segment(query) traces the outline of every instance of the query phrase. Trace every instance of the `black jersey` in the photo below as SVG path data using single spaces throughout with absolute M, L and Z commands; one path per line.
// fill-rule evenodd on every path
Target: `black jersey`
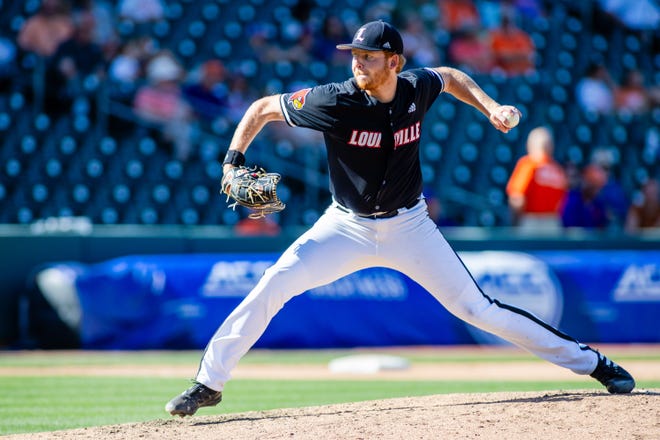
M 287 123 L 291 126 L 306 127 L 323 132 L 327 150 L 331 194 L 337 202 L 355 212 L 366 214 L 397 209 L 408 205 L 421 196 L 423 185 L 419 154 L 422 121 L 426 113 L 445 86 L 441 75 L 432 69 L 422 68 L 399 73 L 395 96 L 391 103 L 381 103 L 358 88 L 354 79 L 339 83 L 332 83 L 285 94 L 280 97 L 280 104 Z

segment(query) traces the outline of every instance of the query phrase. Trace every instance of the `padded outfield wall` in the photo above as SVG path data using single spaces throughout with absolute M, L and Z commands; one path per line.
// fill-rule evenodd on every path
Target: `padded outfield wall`
M 35 315 L 35 291 L 41 287 L 34 277 L 51 267 L 64 268 L 72 275 L 76 303 L 68 317 L 52 294 L 60 320 L 77 323 L 74 331 L 81 346 L 89 348 L 193 348 L 202 347 L 219 321 L 238 303 L 261 272 L 302 231 L 293 229 L 273 238 L 237 238 L 226 228 L 136 227 L 40 228 L 9 226 L 0 228 L 0 257 L 2 285 L 0 292 L 0 347 L 42 346 L 32 331 L 37 323 L 45 334 L 54 330 L 41 315 Z M 660 342 L 660 329 L 654 317 L 660 316 L 660 236 L 630 237 L 586 234 L 575 230 L 566 237 L 521 235 L 510 229 L 491 230 L 458 228 L 445 233 L 487 294 L 524 307 L 582 340 L 590 342 Z M 489 343 L 500 342 L 454 319 L 414 282 L 396 272 L 373 268 L 296 298 L 277 316 L 258 345 L 264 347 L 313 347 L 375 345 Z M 133 334 L 120 334 L 116 328 L 133 327 Z M 58 278 L 38 278 L 40 283 Z M 44 345 L 56 348 L 57 340 Z

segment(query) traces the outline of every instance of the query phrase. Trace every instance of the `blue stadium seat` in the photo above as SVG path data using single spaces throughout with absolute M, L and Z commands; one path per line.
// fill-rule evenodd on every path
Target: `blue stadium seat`
M 88 203 L 91 197 L 91 193 L 90 188 L 86 185 L 82 183 L 76 183 L 71 190 L 71 197 L 74 202 L 78 204 L 84 204 Z
M 494 148 L 494 156 L 497 161 L 502 164 L 510 164 L 513 159 L 513 154 L 511 148 L 508 144 L 501 144 Z
M 510 172 L 504 167 L 500 165 L 498 165 L 491 168 L 489 175 L 490 175 L 490 179 L 494 184 L 502 186 L 506 184 L 510 176 Z
M 218 57 L 222 59 L 229 58 L 232 54 L 232 44 L 228 40 L 224 39 L 218 39 L 213 45 L 213 53 Z
M 75 138 L 70 135 L 65 135 L 60 139 L 59 144 L 59 152 L 64 156 L 70 156 L 74 154 L 78 149 L 78 142 Z
M 206 21 L 215 22 L 219 15 L 220 9 L 217 4 L 213 3 L 206 3 L 202 8 L 201 17 Z
M 92 179 L 99 179 L 104 175 L 105 169 L 103 162 L 97 158 L 89 159 L 85 165 L 85 175 Z
M 145 207 L 140 210 L 139 215 L 139 219 L 141 223 L 148 225 L 153 225 L 158 224 L 159 220 L 159 215 L 157 210 L 152 207 Z
M 31 195 L 32 201 L 38 204 L 41 204 L 47 201 L 50 195 L 50 192 L 47 186 L 41 183 L 35 183 L 31 188 Z
M 422 174 L 423 182 L 426 184 L 431 184 L 435 181 L 436 177 L 436 169 L 434 166 L 427 164 L 422 163 L 421 167 L 422 169 Z
M 154 186 L 152 190 L 152 198 L 157 204 L 162 205 L 169 203 L 171 197 L 171 193 L 170 188 L 166 185 L 161 183 Z
M 515 90 L 516 96 L 519 101 L 525 103 L 531 103 L 534 99 L 534 92 L 530 85 L 524 83 L 518 85 Z
M 12 119 L 11 115 L 7 112 L 6 111 L 2 111 L 1 113 L 0 111 L 0 133 L 4 133 L 11 127 L 12 123 Z
M 449 128 L 447 124 L 443 122 L 437 122 L 432 125 L 431 130 L 431 134 L 433 138 L 441 143 L 447 139 L 449 135 Z
M 34 219 L 34 213 L 32 209 L 26 206 L 22 206 L 17 209 L 16 214 L 16 219 L 17 223 L 22 224 L 26 224 L 31 223 Z
M 443 152 L 442 148 L 439 143 L 433 142 L 427 142 L 422 144 L 422 149 L 425 159 L 433 162 L 437 162 L 441 160 Z
M 220 146 L 215 138 L 208 137 L 204 139 L 199 143 L 198 152 L 200 158 L 203 162 L 207 162 L 217 160 L 220 155 Z
M 234 21 L 226 22 L 223 28 L 225 36 L 230 40 L 237 40 L 243 36 L 243 28 L 240 23 Z
M 21 140 L 20 149 L 23 155 L 28 156 L 32 155 L 36 151 L 37 147 L 37 141 L 35 137 L 30 134 L 26 134 Z
M 183 162 L 173 159 L 166 162 L 163 167 L 164 175 L 169 179 L 174 181 L 178 181 L 183 177 L 184 171 Z
M 155 22 L 152 26 L 152 32 L 154 36 L 159 39 L 162 39 L 169 35 L 171 31 L 171 25 L 167 19 L 163 19 Z
M 190 197 L 192 201 L 197 205 L 202 206 L 206 205 L 209 201 L 210 197 L 210 192 L 208 188 L 203 185 L 199 184 L 192 187 L 190 191 Z
M 464 143 L 460 148 L 460 156 L 463 161 L 469 163 L 474 163 L 477 159 L 479 155 L 479 150 L 474 144 L 470 143 Z
M 180 216 L 180 220 L 182 224 L 187 225 L 195 225 L 199 224 L 201 220 L 199 212 L 195 208 L 189 207 L 182 210 Z
M 454 181 L 457 185 L 461 186 L 465 185 L 470 181 L 472 177 L 472 173 L 468 167 L 464 165 L 459 165 L 453 169 L 452 176 Z
M 125 205 L 130 203 L 132 196 L 132 192 L 130 188 L 125 184 L 121 183 L 116 185 L 112 189 L 112 198 L 114 202 L 121 205 Z
M 63 168 L 62 163 L 58 159 L 54 158 L 49 158 L 45 165 L 45 175 L 50 178 L 53 179 L 59 178 L 62 174 Z
M 219 182 L 222 177 L 222 167 L 219 163 L 214 161 L 215 162 L 209 162 L 205 164 L 205 176 L 211 180 Z
M 551 99 L 555 102 L 561 105 L 566 104 L 568 99 L 568 94 L 565 88 L 560 85 L 556 84 L 551 87 L 550 92 Z
M 483 139 L 484 133 L 484 125 L 482 125 L 482 120 L 477 120 L 477 121 L 469 123 L 466 128 L 466 135 L 468 139 L 472 142 L 479 142 Z
M 136 180 L 141 179 L 144 173 L 144 164 L 140 160 L 136 158 L 131 158 L 133 159 L 129 159 L 124 168 L 126 176 L 132 180 Z
M 23 166 L 21 162 L 17 159 L 12 157 L 5 162 L 4 171 L 7 176 L 11 178 L 15 178 L 19 176 L 23 170 Z
M 491 187 L 486 194 L 486 198 L 489 203 L 494 206 L 505 206 L 507 201 L 505 194 L 501 187 Z
M 101 223 L 106 224 L 118 224 L 120 219 L 119 213 L 115 208 L 111 207 L 106 207 L 102 209 L 100 216 Z
M 255 20 L 256 14 L 255 7 L 249 4 L 244 4 L 239 6 L 237 12 L 237 17 L 241 22 L 246 23 L 251 23 Z

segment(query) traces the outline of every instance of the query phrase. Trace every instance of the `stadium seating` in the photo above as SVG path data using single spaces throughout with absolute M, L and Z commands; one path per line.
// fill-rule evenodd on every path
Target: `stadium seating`
M 200 132 L 195 155 L 185 163 L 174 159 L 158 128 L 143 125 L 130 114 L 125 102 L 110 102 L 111 112 L 96 114 L 96 101 L 80 99 L 59 118 L 43 113 L 36 103 L 31 79 L 38 63 L 31 54 L 20 54 L 20 72 L 10 90 L 0 96 L 0 223 L 29 223 L 45 216 L 69 214 L 85 216 L 99 224 L 236 224 L 241 214 L 228 208 L 218 194 L 221 169 L 215 159 L 226 150 L 234 123 L 224 119 Z M 505 135 L 494 132 L 485 118 L 453 99 L 441 97 L 426 117 L 421 151 L 425 184 L 435 190 L 450 208 L 464 212 L 465 226 L 495 226 L 508 224 L 504 186 L 517 158 L 523 153 L 526 134 L 537 125 L 548 125 L 556 135 L 558 160 L 585 163 L 594 147 L 607 146 L 617 152 L 616 173 L 630 195 L 645 176 L 659 175 L 658 153 L 648 148 L 647 136 L 660 120 L 659 111 L 640 117 L 613 116 L 605 118 L 583 114 L 573 101 L 573 88 L 594 56 L 605 60 L 612 74 L 618 77 L 626 67 L 638 67 L 657 81 L 659 56 L 652 57 L 650 44 L 633 31 L 620 27 L 607 36 L 596 33 L 589 22 L 595 2 L 543 1 L 548 16 L 520 24 L 531 35 L 538 51 L 537 74 L 509 79 L 500 75 L 474 76 L 484 89 L 502 102 L 516 103 L 526 114 L 518 130 Z M 261 23 L 287 46 L 291 9 L 298 1 L 273 2 L 253 0 L 237 3 L 224 0 L 168 0 L 165 18 L 151 25 L 150 31 L 161 47 L 170 48 L 189 70 L 208 58 L 221 58 L 228 70 L 241 72 L 253 86 L 261 85 L 270 92 L 288 91 L 297 86 L 341 79 L 349 74 L 348 69 L 319 62 L 299 63 L 284 60 L 271 63 L 258 62 L 249 46 L 248 33 Z M 255 142 L 249 158 L 283 174 L 282 195 L 290 207 L 279 215 L 281 225 L 309 224 L 316 218 L 330 200 L 322 155 L 311 158 L 284 140 Z M 310 18 L 317 21 L 330 11 L 337 14 L 349 25 L 361 22 L 371 2 L 362 0 L 314 1 Z M 0 2 L 0 27 L 4 36 L 15 37 L 25 19 L 35 12 L 38 2 Z M 446 56 L 447 34 L 437 31 L 438 45 Z M 121 23 L 117 29 L 124 38 L 134 31 L 130 24 Z M 434 11 L 435 1 L 422 4 L 425 11 Z M 433 14 L 428 14 L 426 25 L 434 29 Z

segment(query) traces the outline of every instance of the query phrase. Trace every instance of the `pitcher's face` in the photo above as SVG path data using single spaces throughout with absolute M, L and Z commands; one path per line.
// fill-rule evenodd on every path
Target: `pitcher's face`
M 352 71 L 359 88 L 367 91 L 374 90 L 383 85 L 391 73 L 391 69 L 389 64 L 389 57 L 382 51 L 370 51 L 358 49 L 352 49 Z

